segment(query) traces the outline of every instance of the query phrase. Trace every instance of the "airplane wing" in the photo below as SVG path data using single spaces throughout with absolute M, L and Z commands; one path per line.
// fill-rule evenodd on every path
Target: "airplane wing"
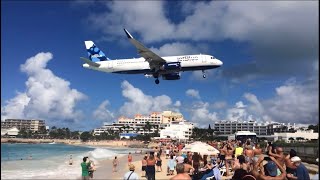
M 145 60 L 149 62 L 150 69 L 155 69 L 153 70 L 157 71 L 159 70 L 161 65 L 162 65 L 167 62 L 162 58 L 147 48 L 142 44 L 138 41 L 134 39 L 132 35 L 125 29 L 124 30 L 131 43 L 136 47 L 138 52 Z

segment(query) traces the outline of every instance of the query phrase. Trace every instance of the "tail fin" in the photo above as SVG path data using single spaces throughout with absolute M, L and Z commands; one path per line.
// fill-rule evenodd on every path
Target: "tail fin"
M 95 45 L 93 41 L 85 41 L 85 45 L 87 50 L 89 59 L 94 62 L 110 60 L 110 59 L 106 57 L 104 53 Z

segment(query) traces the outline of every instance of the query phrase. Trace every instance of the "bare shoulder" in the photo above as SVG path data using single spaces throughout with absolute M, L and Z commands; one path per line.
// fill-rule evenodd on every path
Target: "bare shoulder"
M 171 178 L 169 179 L 172 180 L 191 180 L 191 177 L 187 174 L 183 173 L 185 174 L 178 174 Z

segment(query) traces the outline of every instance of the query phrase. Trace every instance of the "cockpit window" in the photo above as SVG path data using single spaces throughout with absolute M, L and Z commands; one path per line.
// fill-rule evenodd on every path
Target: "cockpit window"
M 211 56 L 211 59 L 215 59 L 215 57 Z

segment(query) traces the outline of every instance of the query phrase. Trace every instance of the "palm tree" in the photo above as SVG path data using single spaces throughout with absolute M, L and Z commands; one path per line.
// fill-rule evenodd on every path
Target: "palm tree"
M 149 121 L 147 121 L 145 125 L 145 127 L 148 131 L 149 135 L 151 130 L 151 125 Z
M 137 133 L 141 130 L 140 129 L 138 126 L 136 129 L 136 133 Z

